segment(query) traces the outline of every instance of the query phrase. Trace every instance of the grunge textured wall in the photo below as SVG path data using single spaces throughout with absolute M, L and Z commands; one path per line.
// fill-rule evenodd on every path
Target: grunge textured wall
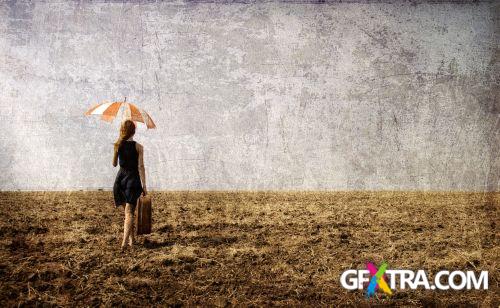
M 281 2 L 249 3 L 54 1 L 0 1 L 0 190 L 31 189 L 53 190 L 111 188 L 117 170 L 111 167 L 112 143 L 117 136 L 118 123 L 109 124 L 82 115 L 89 106 L 100 101 L 127 98 L 145 108 L 157 122 L 158 130 L 139 130 L 135 139 L 144 144 L 150 189 L 206 189 L 459 190 L 499 190 L 499 75 L 498 26 L 499 6 L 493 2 L 459 3 L 404 2 L 384 3 L 365 2 L 333 3 Z

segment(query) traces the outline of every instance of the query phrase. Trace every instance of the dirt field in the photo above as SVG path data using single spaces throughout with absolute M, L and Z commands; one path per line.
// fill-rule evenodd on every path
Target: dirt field
M 0 306 L 34 305 L 38 304 L 82 306 L 149 305 L 199 305 L 204 306 L 261 305 L 328 306 L 339 304 L 365 306 L 390 304 L 400 306 L 454 305 L 494 307 L 499 306 L 499 272 L 500 250 L 498 233 L 500 194 L 355 192 L 333 193 L 295 193 L 153 192 L 154 220 L 153 234 L 140 237 L 136 250 L 119 254 L 124 209 L 113 207 L 111 192 L 0 192 Z M 378 291 L 377 296 L 366 300 L 364 291 L 347 291 L 339 285 L 340 274 L 346 269 L 365 269 L 365 261 L 373 261 L 377 266 L 384 260 L 389 263 L 389 268 L 424 269 L 432 273 L 442 270 L 488 270 L 490 290 L 461 291 L 397 290 L 391 298 Z

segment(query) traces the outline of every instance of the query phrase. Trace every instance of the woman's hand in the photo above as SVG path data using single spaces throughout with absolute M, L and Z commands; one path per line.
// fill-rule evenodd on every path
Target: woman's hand
M 143 187 L 143 196 L 146 196 L 147 194 L 147 188 L 145 187 Z

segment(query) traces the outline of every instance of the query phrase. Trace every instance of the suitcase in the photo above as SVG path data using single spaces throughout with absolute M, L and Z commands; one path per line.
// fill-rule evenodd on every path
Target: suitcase
M 151 233 L 152 225 L 152 216 L 151 197 L 148 195 L 140 197 L 135 211 L 135 235 L 149 234 Z

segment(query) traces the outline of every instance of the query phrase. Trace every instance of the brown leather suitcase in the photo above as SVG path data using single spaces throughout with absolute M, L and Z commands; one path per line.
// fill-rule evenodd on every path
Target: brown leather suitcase
M 152 225 L 152 214 L 151 199 L 149 195 L 141 196 L 136 207 L 135 214 L 135 235 L 149 234 L 151 233 Z

